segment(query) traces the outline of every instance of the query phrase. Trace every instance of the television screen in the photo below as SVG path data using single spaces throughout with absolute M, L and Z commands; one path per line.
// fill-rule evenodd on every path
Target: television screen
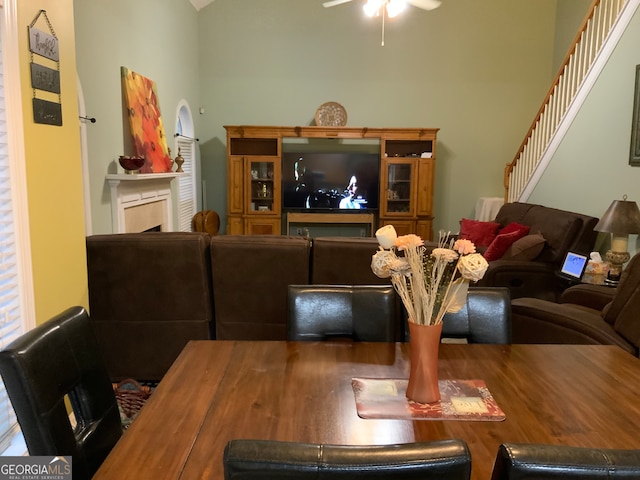
M 285 152 L 282 158 L 282 175 L 283 209 L 335 210 L 349 210 L 353 214 L 357 210 L 370 210 L 378 208 L 378 197 L 380 158 L 378 154 L 357 152 L 337 153 L 317 153 Z

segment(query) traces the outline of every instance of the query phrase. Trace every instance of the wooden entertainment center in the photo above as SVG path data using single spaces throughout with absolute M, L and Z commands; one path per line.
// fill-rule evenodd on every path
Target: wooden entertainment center
M 437 128 L 369 128 L 365 127 L 277 126 L 225 126 L 227 134 L 227 234 L 292 234 L 289 228 L 292 223 L 303 224 L 360 224 L 367 227 L 368 235 L 373 235 L 375 229 L 387 224 L 392 224 L 400 235 L 414 233 L 426 240 L 432 240 L 434 170 L 435 166 Z M 327 213 L 282 211 L 282 165 L 283 141 L 288 139 L 360 139 L 378 141 L 380 150 L 379 212 L 345 212 Z

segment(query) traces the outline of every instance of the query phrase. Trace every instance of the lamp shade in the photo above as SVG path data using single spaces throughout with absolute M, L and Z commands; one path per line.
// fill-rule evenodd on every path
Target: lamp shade
M 625 200 L 616 200 L 615 199 L 594 228 L 595 231 L 619 234 L 636 234 L 640 233 L 640 210 L 636 202 L 632 201 L 627 201 L 625 195 Z

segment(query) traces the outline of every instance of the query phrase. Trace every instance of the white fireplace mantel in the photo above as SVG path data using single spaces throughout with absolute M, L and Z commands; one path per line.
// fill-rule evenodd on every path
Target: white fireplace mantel
M 148 220 L 152 223 L 148 228 L 160 225 L 162 231 L 173 231 L 173 208 L 171 188 L 171 182 L 177 177 L 185 174 L 183 173 L 171 172 L 167 173 L 137 174 L 107 174 L 106 179 L 109 184 L 111 192 L 112 224 L 114 233 L 131 233 L 127 228 L 127 210 L 158 202 L 161 219 Z

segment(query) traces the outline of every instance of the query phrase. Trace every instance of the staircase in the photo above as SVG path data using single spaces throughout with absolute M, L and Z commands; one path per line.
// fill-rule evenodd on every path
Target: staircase
M 594 0 L 581 27 L 532 124 L 513 161 L 506 165 L 504 174 L 505 202 L 527 201 L 573 120 L 638 7 L 640 0 Z

